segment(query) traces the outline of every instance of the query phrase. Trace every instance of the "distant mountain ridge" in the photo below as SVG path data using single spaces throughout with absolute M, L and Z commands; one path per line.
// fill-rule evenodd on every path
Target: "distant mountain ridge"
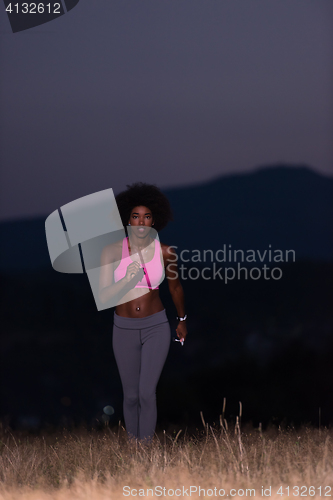
M 262 252 L 269 248 L 283 250 L 294 249 L 298 259 L 333 261 L 333 178 L 324 177 L 305 167 L 295 167 L 280 165 L 275 167 L 263 168 L 248 174 L 224 176 L 203 184 L 193 186 L 162 190 L 169 198 L 175 218 L 160 234 L 161 241 L 176 246 L 180 249 L 211 249 L 215 251 L 229 245 L 234 249 L 251 249 Z M 35 219 L 1 222 L 0 227 L 1 250 L 0 255 L 0 271 L 14 272 L 24 270 L 31 270 L 51 266 L 45 235 L 45 220 L 47 216 Z
M 284 250 L 295 249 L 296 259 L 308 259 L 333 261 L 333 178 L 324 177 L 305 167 L 289 167 L 281 165 L 258 170 L 252 173 L 218 178 L 203 185 L 171 190 L 164 190 L 170 201 L 174 214 L 174 222 L 170 223 L 161 233 L 161 240 L 166 243 L 189 249 L 220 249 L 231 244 L 231 249 L 253 249 L 262 252 L 268 248 Z

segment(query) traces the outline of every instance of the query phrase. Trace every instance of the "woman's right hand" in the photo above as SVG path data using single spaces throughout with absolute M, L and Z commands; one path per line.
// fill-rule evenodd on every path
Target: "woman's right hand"
M 144 275 L 144 272 L 142 268 L 138 262 L 134 261 L 128 266 L 126 271 L 125 278 L 127 282 L 128 282 L 132 281 L 135 277 L 140 279 L 135 279 L 135 281 L 133 281 L 134 286 L 140 281 L 141 281 Z

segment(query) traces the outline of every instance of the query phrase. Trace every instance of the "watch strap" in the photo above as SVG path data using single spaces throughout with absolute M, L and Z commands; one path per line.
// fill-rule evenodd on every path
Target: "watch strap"
M 184 317 L 180 317 L 178 316 L 175 318 L 179 321 L 181 321 L 181 322 L 186 320 L 187 318 L 187 314 L 185 314 Z

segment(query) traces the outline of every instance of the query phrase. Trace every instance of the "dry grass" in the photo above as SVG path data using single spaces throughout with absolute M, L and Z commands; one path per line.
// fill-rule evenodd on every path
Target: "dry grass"
M 141 496 L 169 498 L 175 496 L 167 489 L 185 488 L 190 498 L 219 498 L 218 490 L 222 488 L 230 499 L 230 488 L 245 490 L 232 496 L 237 498 L 250 496 L 246 489 L 256 489 L 252 497 L 263 497 L 261 488 L 272 487 L 270 498 L 287 498 L 289 485 L 289 498 L 298 496 L 294 486 L 304 487 L 299 492 L 299 496 L 316 497 L 333 496 L 333 430 L 305 427 L 298 429 L 288 428 L 283 430 L 273 427 L 269 428 L 264 432 L 248 427 L 240 429 L 238 421 L 231 429 L 221 417 L 219 427 L 213 428 L 203 421 L 204 428 L 192 437 L 181 431 L 171 437 L 164 432 L 149 445 L 135 444 L 129 442 L 123 429 L 110 430 L 107 426 L 103 431 L 87 431 L 82 428 L 76 432 L 64 431 L 60 433 L 37 436 L 25 435 L 3 430 L 0 434 L 0 500 L 39 500 L 92 499 L 97 500 L 127 498 L 122 488 L 126 485 L 137 490 L 142 487 Z M 206 489 L 206 496 L 202 492 L 189 491 L 191 486 Z M 283 490 L 284 496 L 278 495 L 278 489 L 282 484 Z M 165 492 L 158 490 L 153 489 L 158 486 L 167 488 Z M 182 498 L 187 496 L 181 491 L 175 492 Z

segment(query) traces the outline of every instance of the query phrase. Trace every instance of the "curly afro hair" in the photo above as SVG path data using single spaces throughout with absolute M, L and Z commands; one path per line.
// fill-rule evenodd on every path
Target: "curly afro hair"
M 173 216 L 169 202 L 165 195 L 154 185 L 140 182 L 139 182 L 127 186 L 127 190 L 120 193 L 115 197 L 120 214 L 123 225 L 127 226 L 132 209 L 137 206 L 146 206 L 151 210 L 154 221 L 154 227 L 157 232 L 163 229 L 168 223 L 168 222 L 173 220 Z

